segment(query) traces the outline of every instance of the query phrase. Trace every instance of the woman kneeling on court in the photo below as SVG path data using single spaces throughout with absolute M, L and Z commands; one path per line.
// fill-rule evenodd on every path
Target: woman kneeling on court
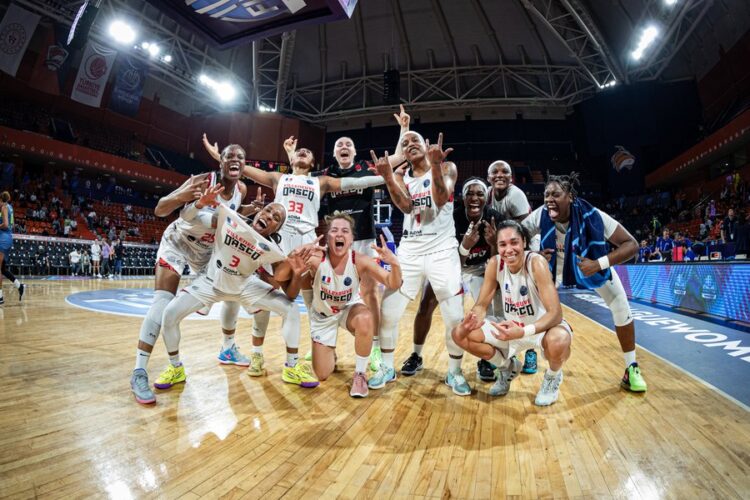
M 497 226 L 498 255 L 490 260 L 487 266 L 479 300 L 452 333 L 455 342 L 465 350 L 498 366 L 498 379 L 488 392 L 494 396 L 507 395 L 511 381 L 520 373 L 522 364 L 513 354 L 530 349 L 541 348 L 543 356 L 548 360 L 549 366 L 534 404 L 541 406 L 552 405 L 557 399 L 562 378 L 562 366 L 569 356 L 573 330 L 562 318 L 562 310 L 556 288 L 546 260 L 542 255 L 526 250 L 528 239 L 519 222 L 507 220 Z M 498 322 L 492 317 L 485 319 L 487 308 L 491 303 L 498 286 L 502 292 L 505 321 Z
M 263 265 L 273 265 L 275 275 L 281 281 L 286 281 L 284 277 L 303 273 L 304 264 L 300 257 L 293 270 L 293 257 L 287 257 L 277 243 L 279 230 L 287 219 L 284 205 L 271 203 L 258 212 L 251 224 L 247 223 L 242 216 L 220 204 L 216 210 L 216 235 L 213 252 L 205 275 L 200 276 L 189 286 L 185 287 L 165 309 L 163 319 L 163 334 L 171 364 L 154 384 L 157 389 L 166 389 L 185 380 L 179 357 L 180 322 L 191 313 L 220 301 L 237 302 L 249 312 L 259 309 L 271 311 L 282 317 L 281 332 L 287 347 L 287 360 L 282 373 L 283 381 L 306 387 L 316 387 L 318 383 L 308 365 L 297 364 L 300 329 L 300 317 L 297 305 L 286 295 L 260 279 L 255 272 Z M 215 195 L 220 191 L 220 187 L 211 189 L 198 201 L 202 205 L 215 205 Z M 287 294 L 295 297 L 300 289 L 298 284 L 287 289 Z M 178 370 L 183 374 L 179 377 L 174 377 Z
M 374 330 L 372 315 L 361 299 L 359 293 L 360 281 L 369 278 L 382 284 L 391 289 L 397 289 L 401 286 L 402 278 L 398 259 L 387 247 L 381 234 L 382 247 L 372 246 L 381 261 L 391 266 L 390 273 L 380 266 L 373 258 L 356 252 L 351 249 L 354 239 L 354 220 L 350 215 L 340 212 L 336 212 L 326 218 L 328 229 L 326 237 L 327 249 L 310 254 L 306 261 L 312 277 L 313 299 L 311 314 L 312 359 L 314 371 L 319 380 L 323 381 L 334 371 L 336 362 L 335 352 L 338 328 L 344 328 L 354 335 L 356 356 L 355 369 L 350 395 L 354 397 L 366 397 L 369 391 L 365 374 L 372 345 Z

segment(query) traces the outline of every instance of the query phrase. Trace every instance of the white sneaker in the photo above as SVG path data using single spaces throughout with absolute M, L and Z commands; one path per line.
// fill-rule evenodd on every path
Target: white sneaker
M 196 311 L 196 313 L 203 316 L 207 316 L 210 312 L 211 308 L 211 306 L 203 306 L 203 307 Z
M 563 380 L 563 374 L 560 370 L 557 375 L 552 377 L 547 370 L 545 373 L 543 381 L 534 403 L 539 406 L 547 406 L 551 405 L 557 401 L 559 394 L 559 387 Z

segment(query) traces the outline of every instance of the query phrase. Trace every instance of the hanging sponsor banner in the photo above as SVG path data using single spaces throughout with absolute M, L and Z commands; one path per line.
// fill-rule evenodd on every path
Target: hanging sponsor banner
M 130 55 L 120 59 L 117 65 L 115 82 L 109 102 L 109 108 L 116 112 L 130 116 L 135 116 L 138 112 L 144 85 L 148 72 L 148 65 Z
M 89 41 L 80 64 L 71 96 L 72 99 L 81 103 L 94 107 L 99 107 L 113 65 L 117 55 L 117 51 L 111 49 L 91 41 Z
M 73 57 L 74 51 L 65 45 L 68 29 L 64 24 L 53 23 L 48 25 L 42 24 L 42 27 L 45 31 L 43 44 L 29 83 L 30 86 L 47 93 L 61 96 L 64 90 L 64 84 L 70 68 L 70 64 Z
M 13 76 L 15 76 L 21 61 L 33 34 L 40 20 L 40 16 L 21 8 L 12 3 L 8 8 L 0 26 L 0 70 Z
M 635 156 L 622 146 L 618 145 L 615 145 L 616 152 L 611 156 L 610 161 L 613 169 L 618 173 L 624 173 L 625 170 L 632 170 L 636 160 Z

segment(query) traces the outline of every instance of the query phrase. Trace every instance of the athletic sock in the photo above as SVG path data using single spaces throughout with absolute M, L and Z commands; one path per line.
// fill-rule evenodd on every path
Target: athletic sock
M 414 344 L 413 345 L 413 352 L 414 352 L 420 356 L 421 356 L 424 345 Z
M 383 363 L 386 367 L 394 369 L 394 352 L 382 352 L 382 357 Z
M 229 335 L 224 333 L 223 338 L 223 350 L 227 350 L 231 348 L 234 344 L 234 339 L 235 335 L 233 334 Z
M 551 376 L 554 377 L 555 377 L 560 373 L 561 369 L 555 370 L 550 369 L 552 368 L 548 368 L 546 372 L 546 374 Z
M 251 348 L 251 352 L 254 353 L 259 354 L 263 354 L 263 347 L 262 345 L 258 346 L 253 345 Z
M 182 365 L 180 358 L 179 353 L 174 355 L 169 355 L 169 359 L 172 366 L 177 367 Z
M 625 367 L 627 368 L 632 364 L 636 362 L 636 352 L 634 349 L 633 351 L 625 352 L 623 353 L 625 362 Z
M 146 369 L 151 353 L 140 349 L 137 349 L 135 369 Z
M 287 357 L 286 366 L 293 368 L 295 367 L 298 361 L 299 356 L 298 353 L 291 353 L 287 352 Z
M 496 366 L 497 368 L 502 369 L 506 368 L 509 360 L 504 356 L 502 352 L 496 349 L 494 355 L 490 358 L 489 362 Z
M 372 343 L 373 348 L 380 348 L 380 343 L 379 336 L 374 336 L 373 339 L 373 345 Z
M 462 358 L 458 358 L 458 359 L 451 357 L 449 357 L 449 371 L 452 372 L 460 371 L 461 369 Z
M 360 356 L 355 354 L 355 372 L 361 373 L 365 373 L 367 366 L 369 362 L 369 356 Z
M 15 288 L 19 289 L 21 285 L 21 282 L 16 278 L 13 284 L 15 287 Z

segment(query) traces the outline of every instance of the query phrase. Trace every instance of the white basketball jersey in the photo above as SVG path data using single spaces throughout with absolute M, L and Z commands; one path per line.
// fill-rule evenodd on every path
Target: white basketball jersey
M 195 249 L 210 252 L 213 247 L 215 230 L 211 226 L 211 219 L 216 210 L 216 207 L 206 206 L 199 210 L 199 215 L 191 220 L 186 220 L 182 218 L 183 208 L 180 213 L 180 217 L 171 223 L 165 232 L 175 233 L 185 238 L 189 246 Z M 221 194 L 216 198 L 220 204 L 225 206 L 234 211 L 239 210 L 242 200 L 242 194 L 237 184 L 230 199 L 225 199 Z M 213 188 L 221 178 L 221 174 L 217 172 L 211 172 L 208 176 L 209 186 Z
M 313 307 L 315 311 L 326 316 L 330 316 L 337 313 L 346 308 L 349 304 L 359 301 L 359 279 L 355 263 L 356 253 L 350 249 L 345 269 L 342 275 L 335 274 L 327 250 L 318 268 L 313 281 Z
M 411 170 L 405 174 L 404 180 L 413 204 L 412 212 L 404 215 L 403 234 L 398 250 L 400 254 L 417 255 L 424 255 L 458 247 L 458 243 L 455 237 L 455 225 L 453 217 L 453 195 L 439 210 L 434 202 L 432 194 L 433 170 L 428 170 L 425 174 L 419 177 L 411 177 Z
M 219 205 L 215 242 L 211 259 L 208 265 L 207 275 L 214 288 L 228 294 L 239 294 L 253 274 L 261 265 L 274 263 L 282 260 L 286 257 L 276 243 L 268 240 L 258 233 L 235 212 Z
M 537 258 L 543 259 L 546 267 L 547 263 L 540 254 L 526 251 L 524 257 L 524 264 L 521 270 L 516 274 L 511 273 L 507 266 L 503 264 L 499 256 L 495 257 L 498 263 L 497 282 L 502 292 L 503 306 L 506 319 L 510 320 L 522 327 L 534 323 L 546 313 L 545 309 L 539 296 L 538 290 L 531 273 L 531 260 Z
M 283 204 L 287 211 L 287 219 L 284 227 L 293 228 L 300 233 L 306 233 L 315 230 L 318 226 L 318 213 L 320 206 L 320 183 L 318 178 L 304 175 L 282 175 L 277 185 L 274 202 Z

